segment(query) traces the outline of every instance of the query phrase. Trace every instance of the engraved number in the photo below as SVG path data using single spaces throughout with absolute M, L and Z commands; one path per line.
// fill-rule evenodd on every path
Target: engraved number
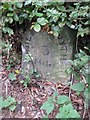
M 44 48 L 44 52 L 43 53 L 44 55 L 48 55 L 49 53 L 48 47 L 45 45 L 41 46 Z

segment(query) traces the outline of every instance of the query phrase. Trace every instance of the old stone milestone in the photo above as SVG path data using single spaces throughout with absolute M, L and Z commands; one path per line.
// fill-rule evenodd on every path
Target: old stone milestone
M 38 33 L 33 30 L 27 29 L 23 36 L 22 45 L 22 67 L 25 71 L 27 68 L 29 73 L 32 69 L 34 63 L 34 66 L 42 76 L 46 79 L 54 82 L 56 81 L 67 82 L 65 81 L 69 80 L 69 75 L 68 77 L 65 71 L 70 65 L 69 59 L 70 60 L 71 60 L 73 55 L 73 43 L 74 35 L 72 35 L 72 32 L 66 27 L 65 27 L 60 36 L 58 37 L 60 38 L 56 38 L 52 35 L 48 35 L 48 33 L 46 32 L 41 32 L 43 31 L 38 32 Z M 33 59 L 33 64 L 31 60 L 29 63 L 29 61 L 25 63 L 25 54 L 28 54 L 26 53 L 31 54 L 31 55 Z

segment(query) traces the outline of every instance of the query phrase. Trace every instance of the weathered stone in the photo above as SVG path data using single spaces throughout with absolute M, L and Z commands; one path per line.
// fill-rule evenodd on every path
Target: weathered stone
M 31 54 L 33 58 L 33 62 L 35 67 L 38 71 L 39 72 L 43 75 L 43 77 L 51 81 L 51 80 L 56 81 L 60 81 L 64 82 L 68 80 L 69 78 L 65 72 L 65 71 L 70 65 L 69 60 L 72 59 L 73 53 L 73 42 L 75 38 L 74 35 L 71 30 L 67 27 L 65 27 L 62 32 L 58 39 L 57 37 L 56 39 L 53 35 L 48 35 L 48 33 L 46 32 L 42 32 L 42 31 L 38 33 L 33 30 L 27 29 L 23 36 L 22 45 L 22 63 L 23 69 L 28 71 L 32 70 L 33 66 L 32 62 L 30 62 L 24 63 L 25 55 L 27 52 Z

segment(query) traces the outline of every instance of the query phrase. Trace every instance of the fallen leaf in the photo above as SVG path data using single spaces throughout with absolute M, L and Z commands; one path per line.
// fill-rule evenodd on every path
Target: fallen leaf
M 73 101 L 81 105 L 83 105 L 83 103 L 82 99 L 73 99 Z
M 20 74 L 20 71 L 19 70 L 15 70 L 16 75 L 17 74 Z

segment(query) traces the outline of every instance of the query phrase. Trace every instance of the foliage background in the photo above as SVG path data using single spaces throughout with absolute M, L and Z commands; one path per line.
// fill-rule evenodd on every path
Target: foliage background
M 48 0 L 39 1 L 39 0 L 33 2 L 32 0 L 28 0 L 25 2 L 14 2 L 16 1 L 8 2 L 0 2 L 0 14 L 2 17 L 2 21 L 1 28 L 4 33 L 9 33 L 9 35 L 13 34 L 14 31 L 15 33 L 15 27 L 14 27 L 16 24 L 20 26 L 18 27 L 23 27 L 23 25 L 25 26 L 24 22 L 29 22 L 30 24 L 30 28 L 35 28 L 33 29 L 37 32 L 41 30 L 41 29 L 46 30 L 49 34 L 53 34 L 56 36 L 58 36 L 60 32 L 63 28 L 64 25 L 66 25 L 70 27 L 72 29 L 77 30 L 77 38 L 78 36 L 82 36 L 82 38 L 85 34 L 89 34 L 89 27 L 88 27 L 90 23 L 89 18 L 90 20 L 90 11 L 89 7 L 90 3 L 88 2 L 58 2 L 60 0 L 57 0 L 57 2 L 51 2 L 47 2 Z

